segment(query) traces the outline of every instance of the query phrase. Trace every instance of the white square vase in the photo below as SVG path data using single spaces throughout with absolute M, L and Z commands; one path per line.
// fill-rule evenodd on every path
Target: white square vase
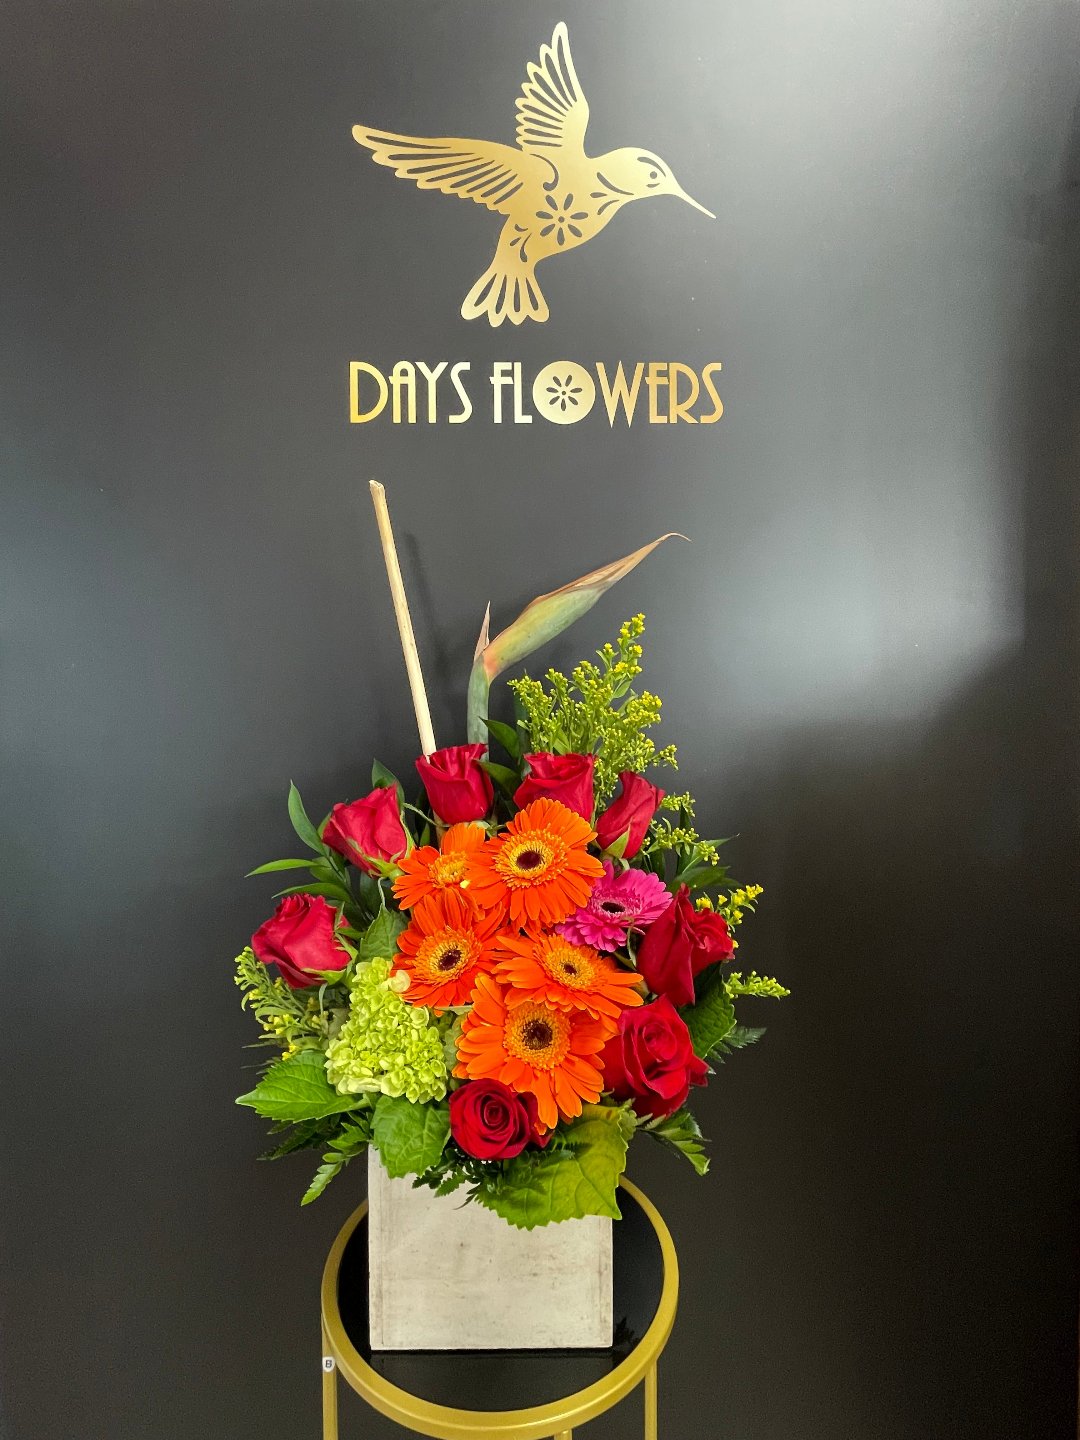
M 613 1336 L 612 1263 L 612 1221 L 603 1217 L 587 1217 L 526 1231 L 512 1227 L 495 1214 L 454 1194 L 439 1197 L 426 1187 L 414 1189 L 411 1180 L 391 1180 L 373 1150 L 368 1156 L 370 1344 L 373 1350 L 464 1350 L 610 1347 Z

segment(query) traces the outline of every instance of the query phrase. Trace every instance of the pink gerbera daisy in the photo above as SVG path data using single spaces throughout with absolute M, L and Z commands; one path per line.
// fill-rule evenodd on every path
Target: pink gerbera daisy
M 650 872 L 628 869 L 617 875 L 613 862 L 604 860 L 604 877 L 597 880 L 585 905 L 579 908 L 564 922 L 555 928 L 574 944 L 591 946 L 602 951 L 613 951 L 624 945 L 629 930 L 645 926 L 659 917 L 672 901 L 672 896 L 659 877 Z

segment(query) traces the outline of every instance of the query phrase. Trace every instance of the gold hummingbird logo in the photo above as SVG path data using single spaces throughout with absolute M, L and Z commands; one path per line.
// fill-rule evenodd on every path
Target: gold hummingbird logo
M 684 191 L 664 161 L 649 151 L 627 146 L 593 158 L 583 148 L 590 112 L 572 60 L 566 24 L 560 22 L 536 61 L 528 62 L 526 80 L 516 103 L 516 147 L 495 142 L 457 138 L 423 138 L 353 126 L 353 138 L 371 151 L 373 160 L 424 189 L 434 189 L 475 202 L 506 217 L 492 263 L 467 294 L 460 311 L 466 320 L 486 316 L 494 328 L 508 319 L 516 326 L 528 318 L 546 322 L 550 313 L 534 272 L 539 262 L 593 240 L 628 202 L 657 195 L 675 195 L 714 220 L 715 216 Z

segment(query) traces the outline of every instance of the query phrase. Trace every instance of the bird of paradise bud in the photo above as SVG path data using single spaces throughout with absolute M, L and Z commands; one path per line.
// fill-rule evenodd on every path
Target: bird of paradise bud
M 500 673 L 527 657 L 560 634 L 595 605 L 602 595 L 668 538 L 689 538 L 676 532 L 669 532 L 619 560 L 614 561 L 530 602 L 516 619 L 493 639 L 489 639 L 490 605 L 486 614 L 475 652 L 468 692 L 467 719 L 467 738 L 471 743 L 486 739 L 484 720 L 487 714 L 490 685 Z

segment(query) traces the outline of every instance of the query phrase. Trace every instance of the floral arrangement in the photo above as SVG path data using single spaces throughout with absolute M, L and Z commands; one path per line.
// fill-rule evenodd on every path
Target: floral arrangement
M 700 1175 L 708 1169 L 703 1138 L 686 1102 L 726 1057 L 758 1040 L 764 1031 L 736 1022 L 736 1001 L 788 994 L 777 981 L 733 968 L 739 926 L 754 909 L 762 888 L 734 885 L 715 841 L 698 836 L 690 794 L 666 794 L 644 772 L 677 765 L 674 747 L 658 749 L 647 732 L 659 721 L 661 700 L 634 687 L 642 668 L 643 617 L 624 623 L 617 640 L 571 672 L 511 680 L 515 723 L 485 718 L 491 676 L 564 626 L 645 552 L 541 599 L 493 643 L 483 633 L 470 693 L 469 743 L 434 750 L 415 761 L 423 791 L 411 804 L 398 780 L 376 762 L 370 794 L 335 806 L 318 827 L 309 820 L 295 785 L 289 789 L 289 818 L 309 855 L 262 864 L 253 875 L 304 869 L 310 878 L 281 892 L 276 909 L 238 958 L 236 980 L 275 1057 L 242 1103 L 273 1122 L 280 1138 L 269 1159 L 312 1147 L 323 1156 L 302 1203 L 314 1200 L 349 1162 L 372 1145 L 389 1173 L 446 1194 L 455 1190 L 524 1228 L 591 1214 L 618 1217 L 616 1189 L 631 1140 L 640 1132 L 684 1155 Z

